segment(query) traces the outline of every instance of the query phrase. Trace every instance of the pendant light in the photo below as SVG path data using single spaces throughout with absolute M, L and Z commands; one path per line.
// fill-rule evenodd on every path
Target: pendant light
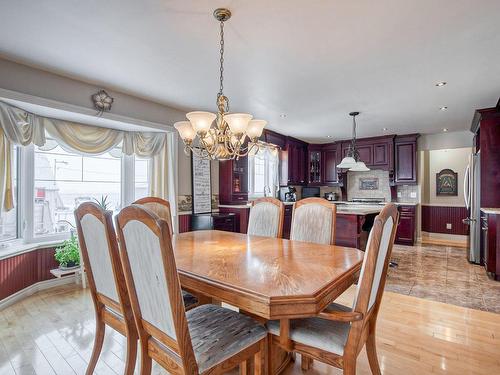
M 356 147 L 356 122 L 355 117 L 361 113 L 359 112 L 350 112 L 349 115 L 353 117 L 353 127 L 351 144 L 349 147 L 345 157 L 342 159 L 341 163 L 337 165 L 338 168 L 343 169 L 347 169 L 350 171 L 362 172 L 370 170 L 363 161 L 360 160 L 358 151 Z

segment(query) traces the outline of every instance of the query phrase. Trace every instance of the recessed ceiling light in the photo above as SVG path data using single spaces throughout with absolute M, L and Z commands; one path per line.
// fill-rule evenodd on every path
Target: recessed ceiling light
M 385 127 L 381 130 L 386 131 L 389 129 Z
M 448 132 L 448 129 L 447 128 L 443 128 L 443 132 Z
M 282 113 L 281 115 L 280 113 L 280 118 L 285 118 L 288 116 L 286 114 Z
M 447 84 L 448 83 L 444 81 L 440 81 L 436 83 L 435 86 L 440 87 L 441 87 Z
M 332 138 L 332 136 L 330 135 L 325 136 L 328 138 Z
M 439 108 L 441 109 L 439 110 L 444 111 L 448 109 L 448 107 L 447 106 L 443 106 Z

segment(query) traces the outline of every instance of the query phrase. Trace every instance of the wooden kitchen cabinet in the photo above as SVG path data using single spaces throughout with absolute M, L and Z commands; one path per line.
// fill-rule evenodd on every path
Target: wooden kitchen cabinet
M 248 161 L 247 157 L 242 157 L 237 160 L 228 160 L 219 162 L 219 198 L 220 204 L 245 204 L 248 200 Z
M 307 153 L 307 143 L 301 141 L 290 137 L 287 137 L 287 147 L 288 179 L 288 184 L 293 185 L 302 185 L 307 183 L 306 171 Z
M 482 255 L 483 262 L 487 273 L 493 278 L 498 281 L 500 281 L 500 209 L 499 213 L 485 212 L 482 209 L 481 214 L 481 227 L 482 239 L 481 237 Z
M 394 144 L 395 163 L 394 182 L 397 185 L 417 184 L 417 142 L 418 134 L 412 134 L 410 135 L 396 136 Z
M 330 185 L 330 186 L 339 184 L 339 171 L 337 167 L 341 160 L 340 156 L 341 150 L 341 143 L 333 143 L 329 144 L 323 145 L 323 181 L 325 185 Z
M 307 178 L 308 185 L 317 186 L 321 186 L 323 183 L 323 170 L 324 165 L 322 147 L 321 145 L 314 145 L 310 144 L 308 147 L 307 172 Z
M 398 208 L 400 214 L 399 219 L 396 235 L 395 242 L 397 244 L 414 246 L 416 237 L 416 207 L 411 205 L 399 205 Z

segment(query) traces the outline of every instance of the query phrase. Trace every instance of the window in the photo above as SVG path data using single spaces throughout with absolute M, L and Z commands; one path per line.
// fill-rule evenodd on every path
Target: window
M 18 203 L 17 201 L 18 193 L 17 189 L 18 185 L 18 147 L 15 145 L 12 149 L 12 176 L 13 192 L 14 208 L 6 212 L 2 208 L 0 216 L 0 241 L 6 241 L 16 239 L 18 236 Z
M 136 200 L 144 197 L 149 196 L 150 178 L 150 160 L 136 157 L 135 160 L 135 178 L 134 199 Z
M 272 147 L 267 147 L 263 146 L 255 155 L 251 155 L 248 157 L 249 167 L 249 193 L 250 197 L 275 196 L 278 188 L 278 150 Z
M 81 202 L 99 200 L 103 197 L 107 197 L 108 209 L 117 212 L 121 207 L 121 149 L 116 149 L 99 156 L 86 156 L 73 152 L 69 152 L 60 147 L 53 139 L 47 139 L 47 143 L 42 147 L 35 147 L 34 160 L 35 177 L 34 182 L 34 202 L 33 223 L 34 235 L 37 236 L 69 231 L 74 224 L 74 210 Z

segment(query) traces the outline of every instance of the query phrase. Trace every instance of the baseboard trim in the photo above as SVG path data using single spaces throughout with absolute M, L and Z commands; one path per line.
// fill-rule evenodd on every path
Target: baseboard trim
M 24 299 L 40 291 L 67 284 L 71 283 L 75 283 L 76 275 L 72 275 L 64 277 L 51 279 L 38 282 L 27 287 L 7 297 L 0 301 L 0 311 L 11 305 Z

